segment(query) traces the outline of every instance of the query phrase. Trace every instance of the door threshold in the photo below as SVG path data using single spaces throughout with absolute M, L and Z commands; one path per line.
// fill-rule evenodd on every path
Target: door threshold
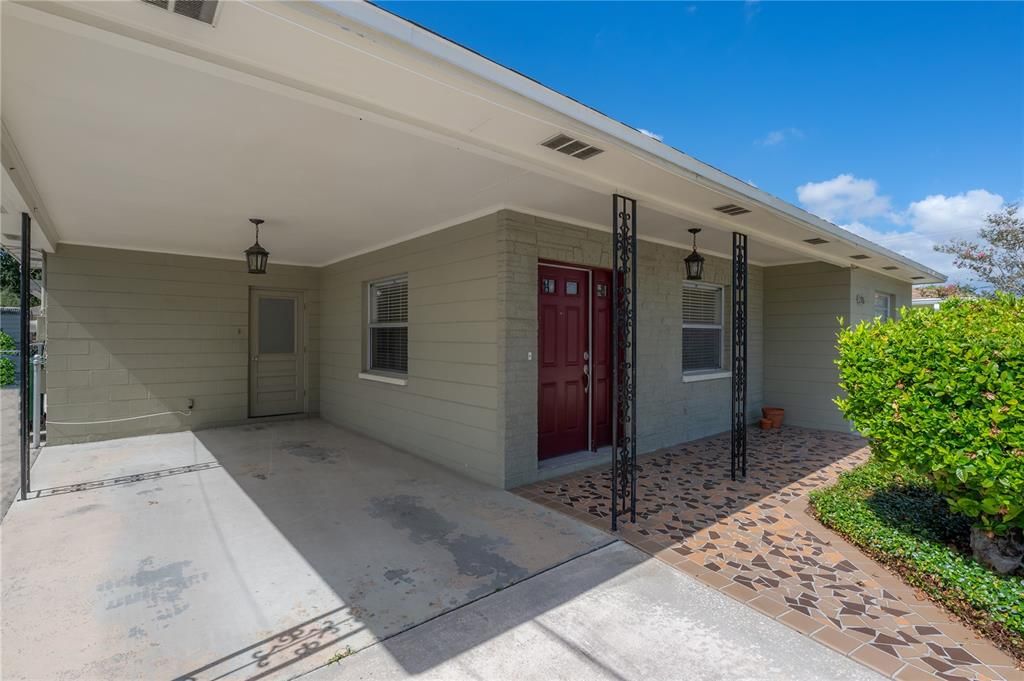
M 612 447 L 608 445 L 595 451 L 585 450 L 561 455 L 539 461 L 538 466 L 539 479 L 544 479 L 587 468 L 611 461 Z

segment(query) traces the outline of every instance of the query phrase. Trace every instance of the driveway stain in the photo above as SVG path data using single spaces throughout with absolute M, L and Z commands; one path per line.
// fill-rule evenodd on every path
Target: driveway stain
M 103 508 L 104 504 L 87 504 L 70 510 L 62 514 L 62 517 L 69 517 L 86 514 L 86 513 Z
M 332 464 L 336 463 L 335 459 L 340 455 L 339 451 L 334 449 L 317 446 L 313 440 L 305 441 L 288 441 L 280 443 L 280 447 L 287 453 L 293 456 L 305 459 L 313 463 L 327 463 Z
M 143 603 L 148 608 L 155 608 L 155 620 L 168 620 L 186 611 L 189 606 L 182 594 L 190 587 L 207 579 L 207 573 L 191 570 L 192 561 L 178 561 L 155 567 L 153 557 L 147 557 L 139 562 L 137 570 L 134 574 L 101 583 L 97 587 L 97 591 L 111 594 L 105 609 L 111 610 Z
M 457 532 L 458 524 L 447 519 L 434 509 L 424 506 L 422 498 L 410 495 L 398 495 L 391 497 L 376 497 L 371 499 L 368 513 L 373 517 L 385 520 L 394 528 L 407 531 L 411 541 L 417 544 L 435 544 L 442 547 L 451 554 L 459 574 L 476 579 L 479 584 L 468 593 L 468 597 L 475 598 L 505 587 L 528 576 L 530 572 L 496 552 L 496 548 L 509 543 L 506 539 L 481 535 L 470 535 Z

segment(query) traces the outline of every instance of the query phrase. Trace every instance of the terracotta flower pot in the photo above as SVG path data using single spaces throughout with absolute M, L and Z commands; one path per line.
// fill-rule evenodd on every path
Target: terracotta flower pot
M 770 420 L 773 428 L 779 428 L 782 426 L 784 418 L 784 408 L 764 407 L 762 410 L 763 417 Z
M 765 418 L 759 419 L 759 425 L 762 430 L 767 430 L 773 428 L 771 419 Z

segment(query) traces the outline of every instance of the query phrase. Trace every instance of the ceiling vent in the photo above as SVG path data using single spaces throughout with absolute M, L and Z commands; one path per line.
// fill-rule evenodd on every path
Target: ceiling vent
M 914 276 L 910 278 L 913 280 L 920 280 L 926 278 L 923 276 Z
M 542 146 L 576 158 L 582 160 L 586 160 L 604 152 L 604 150 L 582 141 L 561 133 L 541 143 Z
M 885 270 L 891 271 L 899 269 L 897 266 L 883 266 L 882 269 Z
M 752 212 L 750 210 L 734 204 L 728 204 L 716 207 L 713 210 L 732 216 L 736 216 Z
M 187 17 L 212 25 L 214 20 L 219 0 L 142 0 L 144 3 L 167 10 L 175 14 Z
M 804 242 L 813 245 L 819 245 L 829 243 L 829 241 L 818 237 L 814 237 L 816 238 L 805 239 Z
M 870 256 L 863 254 L 854 254 L 856 255 L 851 255 L 850 258 L 856 260 L 865 260 L 870 258 Z

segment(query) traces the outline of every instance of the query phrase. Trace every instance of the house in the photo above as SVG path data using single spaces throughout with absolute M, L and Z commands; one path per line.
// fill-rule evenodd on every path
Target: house
M 834 430 L 849 429 L 831 401 L 837 391 L 833 344 L 838 323 L 891 315 L 911 301 L 911 285 L 944 281 L 943 275 L 840 228 L 483 57 L 370 4 L 351 2 L 197 2 L 142 0 L 118 3 L 5 3 L 3 27 L 3 159 L 45 249 L 48 443 L 70 443 L 312 414 L 500 487 L 510 488 L 607 459 L 613 441 L 628 455 L 737 428 L 758 418 L 763 404 L 785 408 L 787 423 Z M 264 274 L 249 274 L 243 252 L 256 238 L 252 217 L 270 258 Z M 688 279 L 685 260 L 695 250 L 705 258 L 700 278 Z M 608 82 L 629 98 L 630 82 Z

